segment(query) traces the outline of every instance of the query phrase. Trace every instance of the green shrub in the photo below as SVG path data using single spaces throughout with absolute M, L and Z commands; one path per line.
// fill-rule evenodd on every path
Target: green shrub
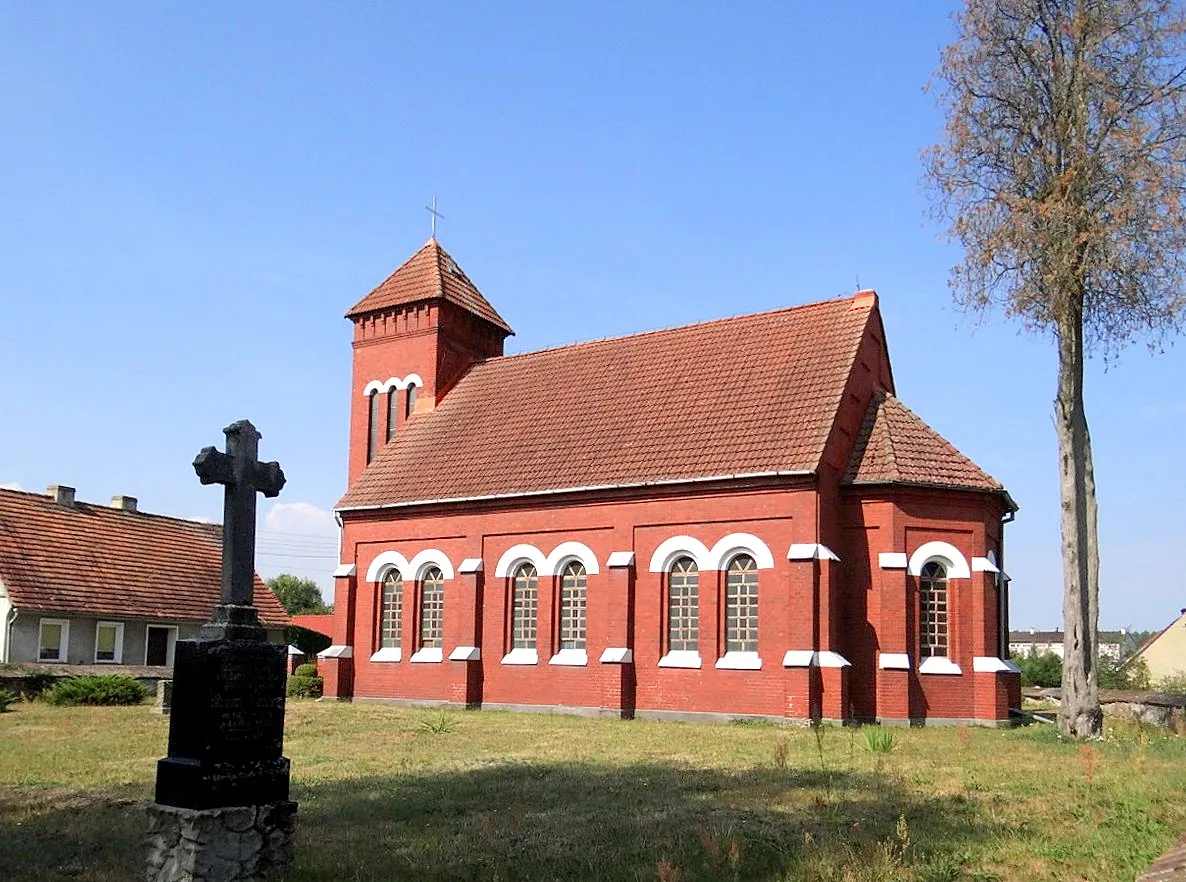
M 898 737 L 892 730 L 878 727 L 865 727 L 863 731 L 865 742 L 864 748 L 870 753 L 881 754 L 887 754 L 893 751 L 898 745 Z
M 1143 658 L 1131 659 L 1123 664 L 1106 656 L 1101 656 L 1099 660 L 1098 673 L 1098 684 L 1101 689 L 1134 690 L 1148 690 L 1150 686 L 1150 677 L 1147 665 Z
M 287 697 L 318 698 L 322 697 L 323 691 L 323 678 L 316 676 L 299 676 L 294 674 L 287 681 L 286 693 Z
M 1178 675 L 1167 677 L 1160 680 L 1156 683 L 1156 690 L 1162 692 L 1175 694 L 1186 695 L 1186 674 L 1178 674 Z
M 8 689 L 0 689 L 0 713 L 6 712 L 9 706 L 10 705 L 18 700 L 17 694 Z
M 68 678 L 60 681 L 45 693 L 45 698 L 50 704 L 61 706 L 88 705 L 133 705 L 141 703 L 148 695 L 147 689 L 133 678 L 122 675 L 88 675 Z
M 59 678 L 56 674 L 43 671 L 32 671 L 24 674 L 21 691 L 26 699 L 33 699 L 40 698 L 58 682 Z
M 438 718 L 431 720 L 424 720 L 420 722 L 420 728 L 424 731 L 431 734 L 448 734 L 455 731 L 457 724 L 457 719 L 442 711 Z
M 1021 680 L 1023 686 L 1057 687 L 1061 685 L 1062 663 L 1061 658 L 1052 652 L 1037 654 L 1030 654 L 1014 657 L 1013 661 L 1017 663 L 1021 670 Z
M 292 676 L 303 677 L 318 677 L 318 670 L 315 663 L 307 663 L 297 666 Z

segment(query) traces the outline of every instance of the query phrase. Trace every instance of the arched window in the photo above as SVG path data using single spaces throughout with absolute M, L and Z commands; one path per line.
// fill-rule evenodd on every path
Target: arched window
M 698 567 L 690 557 L 680 557 L 672 565 L 668 574 L 668 651 L 698 651 L 698 608 L 699 590 Z
M 401 638 L 403 586 L 402 576 L 398 569 L 393 568 L 388 571 L 383 580 L 382 587 L 380 634 L 380 648 L 399 647 Z
M 393 439 L 396 433 L 398 421 L 398 415 L 399 389 L 393 388 L 388 391 L 388 407 L 386 437 L 386 441 L 389 442 Z
M 538 582 L 537 569 L 532 564 L 522 564 L 515 571 L 512 588 L 512 649 L 519 648 L 535 649 L 537 638 Z
M 371 462 L 376 454 L 378 447 L 380 414 L 379 401 L 379 394 L 377 390 L 372 390 L 369 395 L 368 435 L 367 446 L 367 464 Z
M 444 593 L 444 582 L 442 572 L 438 567 L 432 567 L 425 572 L 422 584 L 420 618 L 420 636 L 419 649 L 430 648 L 438 648 L 442 646 Z
M 560 649 L 586 649 L 586 592 L 587 578 L 585 566 L 577 560 L 566 565 L 562 571 L 560 595 Z
M 414 411 L 417 397 L 417 386 L 413 384 L 408 386 L 407 391 L 405 416 L 410 417 Z
M 726 652 L 756 652 L 758 647 L 758 571 L 753 557 L 743 554 L 734 558 L 728 568 L 726 579 L 726 635 L 725 646 Z
M 947 571 L 944 565 L 935 561 L 930 561 L 923 566 L 919 579 L 919 600 L 920 656 L 925 657 L 937 656 L 946 657 L 948 653 L 948 614 L 947 591 Z

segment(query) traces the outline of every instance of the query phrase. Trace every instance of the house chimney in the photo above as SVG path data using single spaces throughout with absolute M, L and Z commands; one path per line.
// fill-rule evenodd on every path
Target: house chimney
M 47 493 L 53 500 L 55 504 L 68 508 L 73 508 L 75 501 L 75 488 L 62 485 L 51 485 L 47 487 Z
M 135 513 L 137 509 L 138 498 L 127 495 L 116 495 L 111 498 L 111 507 L 126 512 Z

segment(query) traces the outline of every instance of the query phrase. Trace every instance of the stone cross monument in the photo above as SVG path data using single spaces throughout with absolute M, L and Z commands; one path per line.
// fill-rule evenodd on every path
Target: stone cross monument
M 259 432 L 245 419 L 226 428 L 226 453 L 207 446 L 193 464 L 202 484 L 225 484 L 221 600 L 196 640 L 179 641 L 176 646 L 168 756 L 158 761 L 155 802 L 150 808 L 149 882 L 254 882 L 291 861 L 296 804 L 289 800 L 289 760 L 282 755 L 286 667 L 285 647 L 268 643 L 253 602 L 256 492 L 274 498 L 286 482 L 278 462 L 258 462 Z

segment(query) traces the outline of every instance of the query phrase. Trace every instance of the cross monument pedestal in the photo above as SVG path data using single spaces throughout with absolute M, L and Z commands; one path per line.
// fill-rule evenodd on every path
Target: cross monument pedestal
M 297 805 L 289 799 L 290 760 L 282 755 L 286 674 L 286 647 L 268 643 L 253 602 L 256 493 L 276 497 L 286 480 L 277 462 L 260 463 L 257 456 L 260 434 L 245 419 L 226 428 L 226 453 L 207 446 L 193 462 L 202 484 L 225 484 L 221 600 L 196 640 L 178 641 L 175 653 L 172 706 L 167 757 L 158 761 L 155 802 L 150 808 L 148 882 L 253 882 L 290 863 Z

